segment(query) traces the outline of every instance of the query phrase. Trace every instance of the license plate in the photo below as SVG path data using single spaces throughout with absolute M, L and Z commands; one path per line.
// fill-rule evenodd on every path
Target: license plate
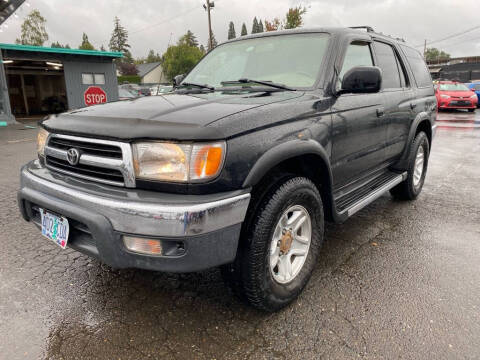
M 39 209 L 41 216 L 41 223 L 42 235 L 53 241 L 63 249 L 65 249 L 67 244 L 69 232 L 69 224 L 67 219 L 63 217 L 52 214 L 48 212 L 43 209 Z

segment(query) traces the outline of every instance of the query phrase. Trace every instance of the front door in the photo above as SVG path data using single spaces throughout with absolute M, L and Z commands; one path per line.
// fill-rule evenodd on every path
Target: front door
M 380 93 L 372 94 L 343 94 L 334 99 L 332 107 L 332 160 L 331 158 L 334 187 L 339 188 L 367 174 L 385 162 L 385 150 L 388 121 L 385 115 L 384 96 Z M 347 71 L 356 66 L 374 66 L 370 42 L 354 41 L 348 45 L 339 76 L 339 82 Z

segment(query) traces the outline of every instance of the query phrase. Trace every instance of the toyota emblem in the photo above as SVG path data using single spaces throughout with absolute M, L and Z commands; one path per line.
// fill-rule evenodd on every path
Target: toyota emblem
M 70 148 L 67 152 L 67 160 L 70 165 L 76 165 L 79 163 L 80 157 L 80 153 L 78 149 L 74 148 Z

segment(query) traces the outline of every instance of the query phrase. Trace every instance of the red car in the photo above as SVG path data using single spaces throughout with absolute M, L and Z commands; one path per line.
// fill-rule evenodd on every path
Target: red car
M 435 86 L 435 92 L 439 111 L 440 109 L 467 109 L 471 112 L 475 111 L 478 102 L 478 98 L 475 92 L 470 89 L 462 83 L 451 81 L 440 81 Z

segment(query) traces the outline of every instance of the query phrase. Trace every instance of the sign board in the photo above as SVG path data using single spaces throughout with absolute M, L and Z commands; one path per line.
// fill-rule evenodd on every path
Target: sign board
M 87 88 L 87 89 L 84 93 L 84 101 L 85 105 L 89 106 L 104 103 L 108 102 L 107 101 L 107 96 L 105 92 L 101 87 L 95 86 L 91 86 Z

